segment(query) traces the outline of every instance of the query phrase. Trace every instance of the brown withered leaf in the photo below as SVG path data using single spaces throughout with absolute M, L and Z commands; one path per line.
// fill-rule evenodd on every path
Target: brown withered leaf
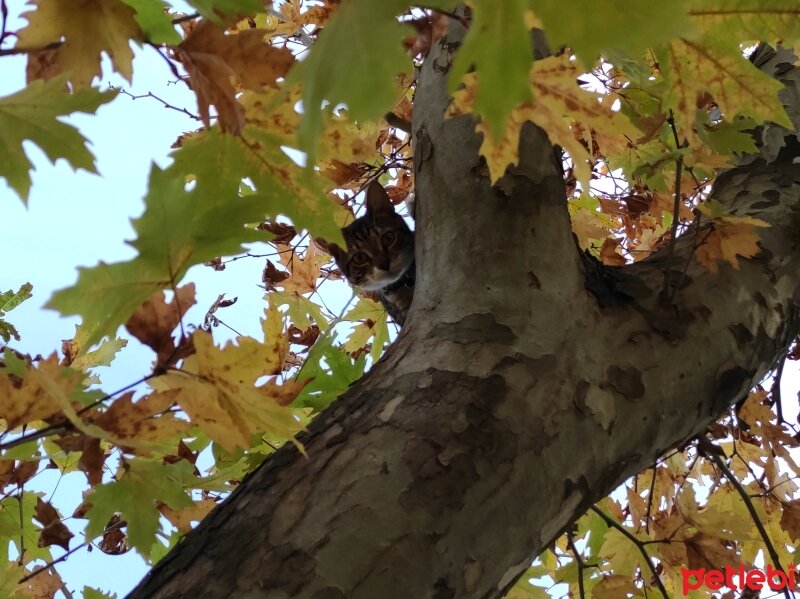
M 616 251 L 620 244 L 620 240 L 611 238 L 606 238 L 604 241 L 600 251 L 600 259 L 605 265 L 618 266 L 624 266 L 626 263 L 625 258 Z
M 128 393 L 115 400 L 107 410 L 95 418 L 95 424 L 106 430 L 112 432 L 119 440 L 146 441 L 157 441 L 176 437 L 188 429 L 189 423 L 176 417 L 170 410 L 179 392 L 178 390 L 166 390 L 152 393 L 133 402 L 133 392 Z
M 275 285 L 280 283 L 290 277 L 290 273 L 278 270 L 272 262 L 268 258 L 265 267 L 262 273 L 262 281 L 268 291 L 275 289 Z
M 339 187 L 347 186 L 347 184 L 360 178 L 369 167 L 366 163 L 346 163 L 333 159 L 323 166 L 320 173 L 335 183 Z
M 408 55 L 412 58 L 420 55 L 425 56 L 433 45 L 447 34 L 447 30 L 449 17 L 435 11 L 431 15 L 416 19 L 409 22 L 416 30 L 417 35 L 406 38 L 403 42 L 407 49 Z
M 38 571 L 35 576 L 29 579 L 19 587 L 23 591 L 22 595 L 27 599 L 53 599 L 59 591 L 65 587 L 65 583 L 55 569 L 51 567 L 45 570 Z M 26 576 L 32 573 L 26 569 L 24 572 Z M 15 593 L 15 597 L 20 596 Z
M 793 542 L 797 542 L 800 538 L 800 500 L 791 500 L 783 503 L 783 511 L 780 522 L 781 526 L 789 535 Z
M 156 507 L 164 517 L 168 520 L 183 534 L 187 534 L 193 528 L 191 523 L 203 520 L 208 513 L 217 505 L 214 500 L 206 498 L 197 501 L 193 507 L 185 508 L 176 510 L 171 508 L 165 504 L 160 504 Z
M 297 232 L 294 226 L 288 224 L 273 222 L 263 222 L 259 224 L 258 229 L 272 233 L 274 236 L 271 241 L 278 243 L 287 244 L 296 236 Z
M 38 498 L 34 518 L 43 525 L 38 543 L 38 547 L 48 547 L 52 545 L 58 545 L 67 551 L 69 548 L 69 540 L 74 536 L 63 523 L 57 510 L 49 503 Z
M 0 489 L 4 488 L 10 481 L 12 475 L 14 471 L 14 460 L 0 460 Z
M 124 529 L 127 525 L 127 522 L 121 519 L 120 515 L 113 515 L 106 526 L 101 540 L 98 545 L 99 549 L 105 553 L 111 555 L 119 555 L 125 553 L 130 549 Z
M 163 291 L 159 291 L 141 305 L 131 316 L 125 325 L 128 331 L 140 341 L 154 350 L 157 354 L 157 367 L 164 368 L 174 366 L 179 358 L 179 352 L 171 334 L 175 329 L 188 309 L 196 303 L 194 283 L 190 284 L 175 289 L 175 295 L 171 302 L 167 303 Z M 186 350 L 185 343 L 180 344 Z
M 100 439 L 89 437 L 83 437 L 85 439 L 81 455 L 78 464 L 79 469 L 84 472 L 88 480 L 89 484 L 93 486 L 102 483 L 103 466 L 105 462 L 106 455 L 100 444 Z
M 13 472 L 9 478 L 8 484 L 22 485 L 35 475 L 39 467 L 39 462 L 34 460 L 22 460 L 17 462 Z
M 301 345 L 309 347 L 315 343 L 320 334 L 320 328 L 316 325 L 312 325 L 304 331 L 294 325 L 291 324 L 287 332 L 290 343 Z
M 218 326 L 219 321 L 214 314 L 215 314 L 218 309 L 228 307 L 236 303 L 238 297 L 231 299 L 225 299 L 225 293 L 218 295 L 217 299 L 212 304 L 209 308 L 205 316 L 204 321 L 203 328 L 208 330 L 213 326 Z
M 248 29 L 235 34 L 226 32 L 209 21 L 205 21 L 198 24 L 175 50 L 176 57 L 184 66 L 189 76 L 189 83 L 197 96 L 200 115 L 206 127 L 210 124 L 209 106 L 215 105 L 220 126 L 223 130 L 237 135 L 244 125 L 244 110 L 236 98 L 236 89 L 231 80 L 235 79 L 246 89 L 260 91 L 267 86 L 277 87 L 277 78 L 284 76 L 294 62 L 294 56 L 290 50 L 272 46 L 265 42 L 267 31 L 260 29 Z

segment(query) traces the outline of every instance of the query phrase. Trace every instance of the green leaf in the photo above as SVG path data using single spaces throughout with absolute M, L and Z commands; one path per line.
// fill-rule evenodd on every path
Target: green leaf
M 531 8 L 542 21 L 550 47 L 568 45 L 582 61 L 584 65 L 589 67 L 595 64 L 600 54 L 607 50 L 617 50 L 634 57 L 642 55 L 647 49 L 679 36 L 692 36 L 694 28 L 686 13 L 683 1 L 637 3 L 634 11 L 629 0 L 578 0 L 568 3 L 557 0 L 539 0 L 530 2 Z
M 36 559 L 40 559 L 48 562 L 53 558 L 49 549 L 38 546 L 41 528 L 34 524 L 33 520 L 39 495 L 31 492 L 24 492 L 21 496 L 22 505 L 20 505 L 18 496 L 7 497 L 0 502 L 0 560 L 6 561 L 10 558 L 8 552 L 9 540 L 20 554 L 24 548 L 24 563 L 26 564 Z
M 124 474 L 118 480 L 97 486 L 89 499 L 92 506 L 86 515 L 89 521 L 86 532 L 88 538 L 93 538 L 102 534 L 105 527 L 114 514 L 121 513 L 122 517 L 127 523 L 127 534 L 130 542 L 144 557 L 149 557 L 154 545 L 160 514 L 155 506 L 156 502 L 163 502 L 175 509 L 190 507 L 195 504 L 184 490 L 183 481 L 192 476 L 193 466 L 185 461 L 170 464 L 142 459 L 136 459 L 127 463 Z
M 32 297 L 32 291 L 33 287 L 29 282 L 25 282 L 16 293 L 11 290 L 4 292 L 0 292 L 0 318 L 8 312 L 15 308 L 24 301 Z M 19 333 L 15 327 L 1 318 L 0 319 L 0 338 L 7 343 L 13 336 L 18 342 L 20 339 Z
M 297 63 L 287 75 L 286 90 L 298 83 L 302 83 L 304 112 L 299 131 L 300 148 L 309 153 L 308 165 L 314 164 L 315 145 L 322 126 L 322 105 L 325 100 L 332 105 L 346 104 L 354 121 L 375 120 L 390 109 L 398 94 L 394 81 L 397 75 L 410 72 L 412 65 L 405 53 L 401 42 L 411 31 L 396 20 L 396 16 L 410 5 L 406 0 L 349 0 L 340 4 L 313 46 L 307 58 Z
M 362 355 L 357 360 L 353 360 L 344 350 L 333 345 L 336 335 L 334 334 L 322 336 L 312 348 L 303 366 L 297 376 L 300 379 L 308 378 L 312 379 L 299 395 L 293 404 L 294 407 L 310 407 L 316 412 L 320 412 L 342 393 L 355 381 L 363 375 L 366 364 L 366 356 Z
M 328 319 L 324 314 L 321 307 L 308 299 L 295 293 L 291 293 L 279 291 L 272 291 L 268 296 L 274 300 L 278 306 L 288 306 L 286 314 L 294 325 L 303 330 L 307 329 L 313 323 L 317 325 L 324 333 L 329 329 Z
M 155 44 L 179 44 L 182 38 L 175 29 L 169 14 L 164 10 L 168 6 L 161 0 L 121 0 L 126 4 L 134 9 L 136 22 L 145 34 L 145 40 Z
M 24 89 L 12 95 L 0 98 L 0 177 L 4 177 L 26 204 L 31 184 L 30 173 L 33 167 L 23 150 L 22 143 L 27 139 L 38 145 L 52 163 L 63 157 L 75 169 L 82 168 L 90 172 L 96 172 L 93 156 L 86 146 L 86 140 L 75 128 L 60 121 L 56 118 L 76 112 L 94 113 L 99 106 L 110 101 L 117 95 L 117 91 L 102 92 L 92 89 L 82 89 L 70 94 L 64 91 L 68 75 L 62 75 L 46 81 L 36 80 Z
M 688 12 L 693 21 L 703 33 L 725 39 L 734 39 L 738 40 L 748 37 L 754 40 L 762 40 L 771 43 L 781 40 L 789 47 L 800 38 L 800 10 L 795 0 L 693 0 Z
M 222 23 L 220 16 L 251 15 L 264 11 L 264 4 L 263 0 L 189 0 L 189 4 L 193 6 L 203 17 L 217 23 Z
M 92 588 L 93 587 L 84 586 L 82 591 L 83 599 L 116 599 L 117 595 L 114 593 L 108 593 Z
M 513 107 L 531 99 L 530 73 L 532 61 L 531 33 L 525 24 L 524 17 L 527 0 L 479 0 L 474 3 L 472 23 L 463 44 L 456 55 L 449 81 L 450 91 L 454 91 L 460 82 L 463 75 L 473 66 L 477 71 L 478 86 L 475 97 L 474 112 L 487 122 L 495 139 L 501 138 L 510 112 Z
M 119 325 L 125 322 L 135 309 L 156 291 L 178 283 L 190 266 L 208 261 L 215 257 L 239 253 L 242 249 L 241 243 L 263 239 L 259 232 L 244 227 L 245 223 L 259 222 L 264 212 L 253 199 L 216 195 L 199 186 L 187 192 L 184 177 L 173 169 L 163 171 L 153 164 L 144 214 L 133 223 L 138 236 L 131 244 L 139 253 L 139 257 L 132 261 L 109 265 L 102 263 L 92 268 L 80 268 L 78 283 L 72 287 L 56 292 L 46 306 L 66 314 L 82 315 L 83 324 L 90 333 L 85 342 L 90 346 L 104 336 L 113 335 Z
M 723 122 L 712 127 L 698 129 L 701 138 L 716 152 L 720 154 L 739 154 L 754 153 L 758 151 L 751 132 L 758 126 L 752 118 L 740 118 L 730 122 Z

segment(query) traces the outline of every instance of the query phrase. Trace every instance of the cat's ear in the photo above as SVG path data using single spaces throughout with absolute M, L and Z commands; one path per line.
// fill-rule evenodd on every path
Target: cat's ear
M 389 196 L 381 184 L 375 180 L 370 183 L 367 189 L 366 202 L 367 212 L 374 215 L 381 214 L 395 214 L 394 206 Z
M 329 254 L 336 260 L 340 259 L 340 258 L 346 254 L 346 252 L 336 244 L 330 243 L 323 239 L 315 236 L 314 240 L 316 244 Z

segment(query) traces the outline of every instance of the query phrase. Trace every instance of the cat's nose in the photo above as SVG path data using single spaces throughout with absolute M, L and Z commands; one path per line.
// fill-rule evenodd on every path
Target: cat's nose
M 378 259 L 376 262 L 376 266 L 381 270 L 388 272 L 390 267 L 390 260 L 389 255 L 383 254 L 378 257 Z

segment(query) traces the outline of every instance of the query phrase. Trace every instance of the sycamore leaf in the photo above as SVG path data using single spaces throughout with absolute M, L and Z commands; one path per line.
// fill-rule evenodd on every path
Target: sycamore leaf
M 66 397 L 78 390 L 85 375 L 80 371 L 60 366 L 55 353 L 35 365 L 29 364 L 20 383 L 6 373 L 6 369 L 0 369 L 0 416 L 5 419 L 8 430 L 14 429 L 23 424 L 47 419 L 61 412 L 61 402 L 51 392 L 51 385 L 57 387 Z M 50 384 L 43 384 L 42 379 L 46 379 Z M 41 377 L 33 376 L 38 373 Z
M 532 8 L 541 19 L 549 43 L 554 47 L 564 44 L 568 45 L 587 67 L 592 67 L 604 50 L 616 50 L 632 56 L 642 55 L 646 49 L 678 36 L 690 34 L 692 26 L 683 8 L 684 1 L 643 3 L 633 11 L 628 0 L 580 0 L 571 2 L 567 5 L 557 0 L 546 0 L 532 3 Z
M 81 325 L 76 325 L 74 338 L 70 340 L 63 340 L 61 348 L 64 358 L 62 363 L 73 368 L 87 371 L 92 368 L 100 366 L 109 366 L 119 351 L 127 345 L 127 340 L 116 337 L 103 339 L 97 348 L 92 350 L 86 342 L 91 332 Z
M 113 334 L 119 325 L 125 322 L 135 310 L 156 291 L 178 282 L 191 265 L 206 262 L 217 256 L 236 253 L 241 250 L 241 242 L 261 240 L 259 232 L 243 227 L 244 223 L 259 222 L 264 212 L 252 198 L 224 197 L 213 195 L 199 186 L 187 192 L 184 180 L 171 170 L 163 171 L 153 164 L 144 214 L 133 223 L 139 237 L 130 243 L 139 253 L 137 260 L 109 265 L 102 263 L 92 268 L 80 268 L 78 283 L 72 287 L 56 292 L 48 303 L 48 307 L 58 310 L 63 314 L 80 314 L 83 318 L 83 324 L 92 332 L 87 341 L 91 345 L 103 336 Z
M 757 68 L 742 56 L 737 45 L 701 45 L 691 40 L 680 38 L 670 43 L 660 64 L 667 66 L 665 78 L 668 85 L 664 100 L 665 106 L 674 112 L 680 137 L 692 140 L 697 138 L 694 128 L 698 108 L 709 95 L 726 119 L 731 120 L 737 115 L 750 116 L 758 122 L 771 121 L 788 128 L 793 127 L 777 94 L 784 84 Z
M 575 64 L 566 55 L 535 61 L 530 73 L 530 80 L 535 93 L 532 101 L 516 107 L 509 115 L 503 138 L 495 142 L 489 134 L 487 124 L 481 121 L 475 129 L 484 135 L 480 152 L 487 160 L 491 181 L 496 182 L 503 174 L 507 166 L 518 163 L 518 142 L 521 129 L 525 122 L 530 120 L 544 129 L 552 142 L 560 145 L 568 151 L 574 160 L 576 176 L 587 190 L 590 176 L 590 168 L 588 162 L 592 157 L 586 147 L 591 147 L 591 129 L 613 131 L 618 136 L 628 134 L 633 136 L 633 128 L 624 116 L 611 110 L 609 96 L 600 96 L 582 89 L 576 84 L 579 73 Z M 475 102 L 476 82 L 474 72 L 464 76 L 464 88 L 454 93 L 449 115 L 461 114 L 472 110 Z M 580 121 L 583 125 L 580 129 L 583 137 L 579 140 L 573 127 L 574 121 Z
M 340 4 L 304 60 L 295 64 L 287 78 L 287 88 L 299 83 L 303 85 L 304 112 L 299 132 L 300 148 L 309 153 L 309 165 L 314 163 L 317 137 L 322 127 L 321 112 L 323 101 L 327 100 L 331 105 L 346 104 L 354 120 L 375 120 L 393 106 L 398 96 L 393 78 L 402 73 L 409 73 L 412 65 L 403 51 L 402 41 L 409 30 L 395 19 L 409 4 L 404 0 L 350 0 Z M 335 55 L 337 64 L 346 68 L 331 68 L 331 59 Z
M 617 575 L 605 576 L 591 589 L 591 597 L 594 599 L 617 599 L 621 597 L 635 596 L 639 594 L 636 586 L 630 574 L 626 575 L 621 574 Z
M 295 405 L 309 407 L 316 412 L 320 412 L 343 392 L 356 380 L 363 375 L 366 363 L 366 355 L 361 355 L 355 360 L 345 351 L 341 348 L 334 346 L 335 332 L 322 338 L 313 346 L 300 371 L 297 376 L 302 379 L 310 377 L 311 381 L 298 396 Z
M 82 592 L 83 599 L 116 599 L 117 595 L 114 593 L 106 593 L 84 585 Z
M 166 505 L 162 505 L 158 508 L 162 515 L 174 525 L 180 533 L 187 534 L 192 528 L 191 522 L 200 521 L 218 504 L 212 499 L 206 498 L 196 502 L 190 507 L 179 509 L 174 509 Z
M 288 306 L 286 314 L 294 325 L 302 331 L 309 329 L 314 323 L 325 333 L 329 328 L 329 318 L 325 316 L 322 308 L 317 304 L 302 296 L 296 294 L 279 291 L 274 291 L 269 293 L 269 298 L 278 306 Z
M 101 53 L 108 54 L 116 71 L 130 82 L 132 77 L 132 64 L 133 54 L 130 48 L 130 39 L 141 39 L 141 31 L 134 18 L 134 10 L 120 0 L 27 0 L 37 9 L 21 14 L 30 23 L 18 33 L 18 48 L 42 48 L 63 39 L 63 43 L 53 50 L 56 72 L 69 73 L 70 80 L 76 87 L 89 87 L 94 77 L 101 75 Z
M 127 535 L 131 545 L 146 557 L 150 555 L 155 539 L 160 514 L 156 508 L 157 501 L 176 509 L 191 507 L 194 503 L 184 490 L 183 481 L 192 478 L 193 466 L 184 460 L 171 464 L 165 464 L 160 461 L 152 461 L 139 458 L 125 463 L 123 467 L 123 472 L 117 480 L 97 486 L 87 500 L 92 504 L 86 515 L 89 521 L 86 530 L 87 537 L 91 539 L 101 535 L 106 525 L 115 514 L 121 513 L 122 517 L 127 523 Z
M 41 559 L 48 563 L 51 559 L 51 552 L 49 548 L 38 545 L 41 529 L 34 524 L 33 517 L 36 512 L 36 506 L 40 499 L 39 495 L 26 491 L 0 500 L 0 536 L 4 541 L 0 547 L 0 558 L 8 562 L 9 554 L 9 545 L 13 543 L 23 564 L 28 564 L 34 560 Z
M 94 113 L 99 106 L 113 99 L 118 92 L 99 92 L 93 89 L 79 90 L 72 94 L 64 92 L 65 76 L 60 76 L 49 81 L 34 81 L 24 89 L 12 95 L 0 98 L 0 176 L 6 179 L 10 187 L 15 190 L 23 201 L 27 202 L 31 183 L 30 172 L 33 167 L 23 150 L 22 141 L 29 140 L 38 145 L 52 163 L 64 157 L 73 169 L 81 168 L 96 173 L 93 156 L 86 147 L 86 139 L 73 127 L 63 123 L 56 118 L 76 112 Z
M 171 21 L 171 17 L 166 11 L 167 5 L 161 0 L 121 0 L 135 10 L 135 19 L 142 31 L 144 39 L 155 44 L 176 44 L 180 42 L 181 38 Z
M 642 556 L 637 547 L 634 543 L 620 532 L 616 530 L 609 530 L 605 536 L 605 540 L 598 554 L 607 560 L 611 569 L 616 573 L 622 573 L 633 572 L 637 566 L 642 560 Z
M 58 592 L 66 590 L 66 585 L 57 571 L 53 568 L 49 568 L 44 571 L 39 571 L 35 567 L 30 570 L 26 570 L 24 575 L 29 575 L 36 571 L 36 575 L 22 583 L 16 593 L 13 594 L 14 599 L 52 599 Z
M 291 275 L 277 283 L 286 293 L 303 294 L 312 292 L 317 289 L 317 284 L 321 271 L 321 266 L 330 261 L 330 257 L 315 244 L 310 243 L 302 257 L 289 246 L 282 244 L 277 244 L 280 261 Z
M 183 64 L 189 75 L 189 82 L 197 96 L 200 115 L 207 128 L 210 123 L 210 105 L 216 106 L 219 124 L 223 131 L 238 134 L 244 125 L 244 110 L 236 98 L 237 91 L 230 79 L 235 78 L 246 89 L 258 91 L 267 86 L 276 86 L 276 80 L 284 75 L 295 61 L 290 49 L 272 46 L 265 42 L 266 30 L 251 29 L 230 35 L 213 23 L 206 21 L 200 23 L 175 50 L 176 56 Z
M 747 36 L 754 40 L 760 40 L 772 43 L 781 39 L 791 47 L 793 41 L 800 39 L 800 7 L 795 0 L 692 0 L 687 12 L 700 31 L 707 35 L 722 39 L 737 40 Z
M 174 405 L 178 392 L 174 390 L 160 392 L 155 392 L 139 399 L 135 402 L 132 401 L 133 392 L 116 399 L 107 410 L 94 417 L 94 422 L 105 431 L 110 432 L 121 445 L 134 444 L 139 445 L 144 441 L 155 442 L 177 438 L 191 426 L 186 420 L 178 419 L 170 409 Z
M 467 35 L 456 56 L 449 78 L 450 92 L 454 90 L 463 76 L 473 67 L 477 70 L 477 80 L 473 110 L 487 125 L 493 140 L 499 140 L 502 136 L 505 123 L 512 108 L 531 99 L 531 89 L 529 83 L 529 75 L 533 58 L 529 28 L 525 24 L 524 16 L 527 0 L 508 0 L 500 2 L 493 0 L 477 0 L 473 5 L 472 21 Z M 560 11 L 563 20 L 563 4 Z
M 32 292 L 33 286 L 29 283 L 24 283 L 17 292 L 10 290 L 6 292 L 0 292 L 0 339 L 7 343 L 12 337 L 19 342 L 20 337 L 16 328 L 2 318 L 7 313 L 32 296 Z
M 718 202 L 710 201 L 699 206 L 699 210 L 704 214 L 714 219 L 711 230 L 702 234 L 696 253 L 697 260 L 710 271 L 714 273 L 718 272 L 718 261 L 723 260 L 729 263 L 735 268 L 739 268 L 737 256 L 752 257 L 759 253 L 757 228 L 769 227 L 768 223 L 752 217 L 727 215 L 722 213 L 722 207 Z
M 365 346 L 369 340 L 373 339 L 370 354 L 374 362 L 378 360 L 389 337 L 386 311 L 381 304 L 366 298 L 360 298 L 358 304 L 341 318 L 346 321 L 361 322 L 352 331 L 342 347 L 345 351 L 352 354 L 356 353 Z
M 185 357 L 191 350 L 191 345 L 182 343 L 177 348 L 172 336 L 172 333 L 178 325 L 186 311 L 196 303 L 194 282 L 184 286 L 176 288 L 173 300 L 167 304 L 164 291 L 159 291 L 141 305 L 131 316 L 126 323 L 127 330 L 140 341 L 152 349 L 157 353 L 157 365 L 163 367 L 172 366 L 181 358 Z
M 238 447 L 245 449 L 251 447 L 251 436 L 269 431 L 292 437 L 301 427 L 291 410 L 284 407 L 292 402 L 308 381 L 286 381 L 280 385 L 272 381 L 256 387 L 257 380 L 264 376 L 281 373 L 288 350 L 288 339 L 283 333 L 283 319 L 276 306 L 271 303 L 262 326 L 265 341 L 261 342 L 249 337 L 238 337 L 235 344 L 229 344 L 220 349 L 214 346 L 211 335 L 203 331 L 196 331 L 193 336 L 196 354 L 186 359 L 181 372 L 171 372 L 156 379 L 153 384 L 158 388 L 179 390 L 176 401 L 189 416 L 192 422 L 201 427 L 207 435 L 230 452 Z

